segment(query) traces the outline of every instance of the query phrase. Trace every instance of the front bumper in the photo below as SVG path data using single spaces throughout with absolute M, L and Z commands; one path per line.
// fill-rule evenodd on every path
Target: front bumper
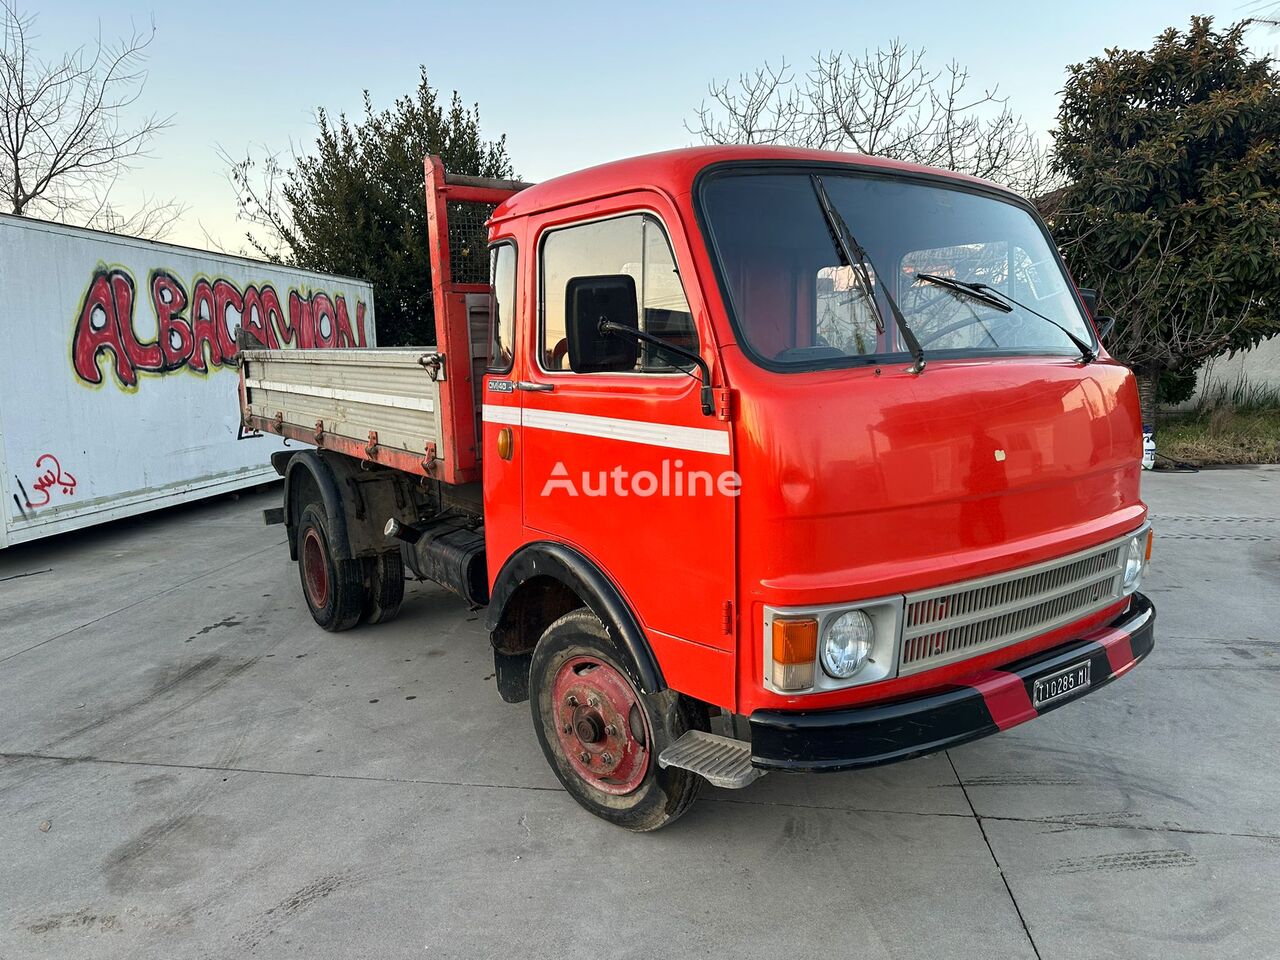
M 1154 643 L 1155 608 L 1148 598 L 1135 592 L 1127 611 L 1109 624 L 1071 642 L 995 670 L 984 670 L 941 693 L 884 704 L 821 712 L 757 711 L 750 716 L 753 765 L 762 769 L 800 771 L 837 771 L 889 763 L 921 756 L 1008 729 L 1083 696 L 1127 672 L 1150 652 Z M 1091 684 L 1081 693 L 1047 704 L 1037 711 L 1031 704 L 1034 681 L 1084 659 L 1090 660 Z

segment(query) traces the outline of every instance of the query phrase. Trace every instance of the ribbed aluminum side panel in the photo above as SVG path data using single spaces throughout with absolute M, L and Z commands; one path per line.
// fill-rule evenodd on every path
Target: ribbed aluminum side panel
M 311 433 L 317 421 L 323 421 L 326 433 L 366 442 L 371 431 L 377 431 L 379 446 L 421 455 L 429 441 L 443 454 L 438 425 L 439 388 L 419 362 L 424 348 L 353 350 L 252 350 L 243 354 L 248 403 L 252 414 L 271 420 L 281 413 L 285 423 Z
M 1012 644 L 1063 626 L 1111 604 L 1122 596 L 1122 575 L 1129 536 L 1086 551 L 1003 574 L 907 595 L 898 674 L 911 674 Z

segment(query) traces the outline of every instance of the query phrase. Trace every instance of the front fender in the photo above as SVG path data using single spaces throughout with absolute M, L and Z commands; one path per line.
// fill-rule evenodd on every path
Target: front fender
M 605 624 L 610 636 L 618 645 L 631 679 L 642 692 L 653 695 L 667 688 L 658 663 L 638 621 L 618 589 L 604 571 L 575 549 L 556 541 L 537 541 L 523 546 L 508 558 L 495 578 L 485 621 L 498 656 L 504 653 L 500 648 L 505 637 L 523 625 L 515 622 L 510 602 L 519 592 L 522 586 L 535 578 L 551 578 L 572 591 Z

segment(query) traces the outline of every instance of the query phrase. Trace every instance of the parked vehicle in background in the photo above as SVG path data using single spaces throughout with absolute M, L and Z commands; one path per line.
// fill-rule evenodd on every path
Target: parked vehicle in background
M 315 445 L 273 458 L 285 481 L 282 519 L 312 617 L 330 631 L 388 619 L 400 606 L 405 568 L 486 609 L 500 695 L 529 702 L 542 749 L 561 782 L 586 810 L 634 830 L 661 828 L 688 809 L 703 782 L 742 788 L 767 770 L 840 771 L 915 757 L 1006 729 L 1068 702 L 1127 672 L 1153 648 L 1154 607 L 1138 591 L 1152 542 L 1140 488 L 1141 429 L 1134 375 L 1108 357 L 1035 209 L 1014 194 L 973 178 L 863 157 L 777 148 L 695 148 L 614 163 L 533 186 L 450 176 L 430 157 L 426 177 L 438 345 L 337 355 L 247 348 L 241 353 L 243 426 Z
M 274 480 L 269 454 L 283 448 L 278 439 L 238 445 L 239 418 L 234 413 L 237 326 L 256 330 L 267 343 L 284 349 L 374 346 L 376 342 L 373 291 L 367 283 L 237 257 L 0 214 L 0 325 L 7 345 L 0 355 L 0 547 Z

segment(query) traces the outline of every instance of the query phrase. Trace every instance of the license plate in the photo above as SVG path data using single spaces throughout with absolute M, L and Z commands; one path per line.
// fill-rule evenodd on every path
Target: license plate
M 1039 709 L 1043 706 L 1084 690 L 1090 686 L 1090 660 L 1085 660 L 1035 680 L 1033 686 L 1033 707 Z

